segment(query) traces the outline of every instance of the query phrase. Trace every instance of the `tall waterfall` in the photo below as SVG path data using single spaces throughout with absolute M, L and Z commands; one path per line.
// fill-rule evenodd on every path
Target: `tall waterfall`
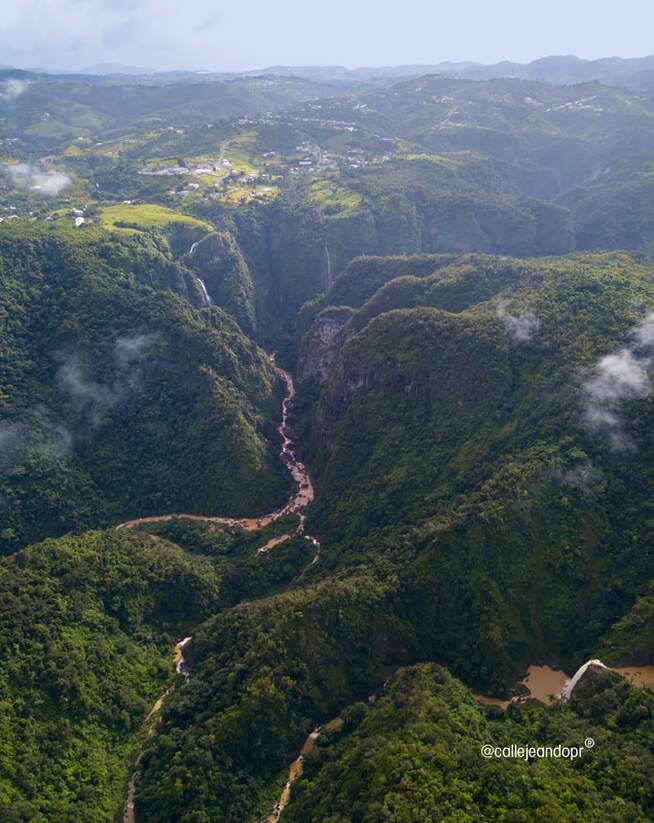
M 202 292 L 205 305 L 213 305 L 214 303 L 206 288 L 204 281 L 199 277 L 196 278 L 200 286 Z
M 327 271 L 327 285 L 331 287 L 333 280 L 332 275 L 331 260 L 326 239 L 324 243 L 324 248 L 326 257 Z

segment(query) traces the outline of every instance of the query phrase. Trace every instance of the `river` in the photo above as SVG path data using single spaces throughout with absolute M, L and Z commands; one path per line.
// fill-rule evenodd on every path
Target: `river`
M 313 486 L 307 469 L 303 462 L 299 460 L 288 421 L 296 393 L 293 380 L 290 374 L 275 364 L 275 357 L 273 353 L 270 357 L 277 374 L 285 384 L 286 390 L 281 409 L 281 420 L 277 430 L 282 440 L 280 455 L 284 461 L 296 484 L 296 490 L 284 506 L 270 513 L 259 516 L 238 518 L 221 516 L 174 513 L 140 518 L 124 522 L 116 526 L 117 529 L 131 528 L 149 522 L 159 522 L 179 518 L 190 519 L 247 531 L 254 531 L 263 527 L 289 513 L 296 513 L 299 518 L 299 524 L 294 534 L 303 534 L 306 517 L 303 510 L 314 498 Z M 303 536 L 316 547 L 316 553 L 312 561 L 300 576 L 303 576 L 309 567 L 318 561 L 320 553 L 320 544 L 317 539 L 308 535 Z M 264 552 L 286 539 L 295 535 L 289 534 L 270 541 L 259 548 L 257 552 Z
M 143 748 L 140 749 L 135 762 L 135 769 L 130 778 L 128 785 L 128 792 L 124 806 L 123 823 L 135 823 L 134 799 L 136 784 L 140 775 L 139 765 L 143 754 Z M 147 732 L 147 740 L 156 735 L 159 718 L 157 714 L 161 707 L 166 696 L 173 691 L 175 684 L 171 684 L 161 696 L 156 700 L 147 716 L 145 721 L 146 725 L 150 722 Z M 189 674 L 189 667 L 184 655 L 184 649 L 192 637 L 187 637 L 176 644 L 173 654 L 173 663 L 178 674 L 182 674 L 187 678 Z
M 305 515 L 303 510 L 314 498 L 313 485 L 305 465 L 298 459 L 288 420 L 294 402 L 295 388 L 291 375 L 276 365 L 273 353 L 270 358 L 279 377 L 284 381 L 286 392 L 282 404 L 281 422 L 277 429 L 282 439 L 281 455 L 296 484 L 296 490 L 282 508 L 262 516 L 235 518 L 209 515 L 171 514 L 141 518 L 121 523 L 116 529 L 131 528 L 143 523 L 165 521 L 177 518 L 185 518 L 250 531 L 257 530 L 289 513 L 298 513 L 299 522 L 295 535 L 301 534 L 315 546 L 315 557 L 295 580 L 299 580 L 320 558 L 320 544 L 317 539 L 304 533 Z M 546 703 L 559 698 L 567 699 L 585 671 L 594 665 L 605 666 L 599 661 L 593 660 L 584 664 L 571 679 L 564 671 L 545 665 L 530 665 L 527 674 L 518 685 L 525 687 L 529 694 L 512 699 L 521 701 L 529 696 Z M 321 727 L 316 727 L 307 737 L 297 758 L 291 763 L 288 776 L 279 799 L 271 812 L 261 823 L 276 823 L 290 799 L 292 783 L 302 774 L 304 757 L 310 751 L 321 731 L 341 725 L 342 719 L 338 717 Z M 634 684 L 654 686 L 654 666 L 615 668 L 618 673 L 630 678 Z M 141 750 L 136 761 L 136 768 L 130 780 L 124 815 L 124 823 L 135 823 L 134 810 L 135 785 L 140 773 L 138 767 L 142 754 Z M 173 660 L 176 672 L 189 676 L 189 668 L 183 651 L 192 638 L 186 637 L 176 645 Z M 474 698 L 485 704 L 506 708 L 511 701 L 475 694 Z M 257 553 L 266 552 L 294 535 L 289 533 L 271 539 L 258 549 Z M 164 699 L 173 689 L 172 684 L 156 702 L 146 719 L 146 724 L 160 708 Z M 148 738 L 156 734 L 156 721 L 148 730 Z M 371 695 L 368 701 L 373 702 L 376 695 Z
M 527 674 L 513 689 L 519 693 L 510 700 L 474 694 L 475 699 L 484 704 L 506 708 L 510 702 L 521 702 L 530 697 L 546 704 L 558 699 L 567 700 L 571 697 L 573 690 L 588 669 L 593 667 L 609 669 L 627 678 L 636 686 L 654 687 L 654 666 L 649 665 L 637 667 L 609 667 L 597 659 L 591 659 L 578 668 L 571 678 L 563 670 L 553 668 L 547 665 L 529 665 Z
M 285 534 L 270 540 L 257 550 L 257 554 L 267 551 L 287 539 L 302 534 L 316 549 L 314 557 L 298 576 L 296 582 L 304 577 L 305 573 L 320 559 L 320 542 L 314 537 L 304 534 L 305 515 L 303 510 L 314 498 L 313 486 L 307 468 L 297 457 L 288 420 L 294 402 L 295 388 L 291 375 L 275 364 L 274 353 L 270 358 L 278 375 L 284 382 L 286 390 L 281 409 L 281 420 L 277 430 L 282 439 L 281 455 L 296 484 L 296 490 L 282 508 L 263 516 L 239 518 L 182 514 L 168 514 L 137 519 L 120 523 L 116 529 L 128 529 L 144 523 L 166 521 L 176 518 L 186 518 L 248 531 L 257 530 L 289 513 L 296 513 L 300 519 L 295 534 Z M 143 751 L 141 748 L 135 763 L 135 769 L 130 779 L 124 809 L 124 823 L 135 823 L 134 799 L 136 784 L 140 773 L 139 766 Z M 192 638 L 188 636 L 178 642 L 173 652 L 173 663 L 176 673 L 189 677 L 190 671 L 184 650 Z M 146 719 L 146 724 L 154 717 L 146 735 L 149 739 L 156 734 L 157 714 L 165 698 L 174 688 L 173 683 L 155 702 Z M 320 730 L 315 730 L 314 737 L 309 736 L 299 757 L 291 767 L 292 778 L 288 782 L 288 794 L 283 805 L 287 803 L 290 796 L 290 784 L 301 771 L 302 759 Z M 331 722 L 338 726 L 340 717 Z

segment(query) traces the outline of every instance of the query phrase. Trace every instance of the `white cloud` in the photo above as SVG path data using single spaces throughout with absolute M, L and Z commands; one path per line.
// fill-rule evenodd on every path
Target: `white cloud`
M 540 327 L 540 321 L 534 312 L 523 313 L 517 316 L 511 315 L 506 312 L 505 306 L 504 302 L 499 302 L 497 310 L 498 317 L 503 323 L 507 334 L 513 339 L 520 342 L 531 342 L 538 332 Z
M 30 452 L 54 458 L 63 456 L 70 451 L 72 444 L 72 436 L 66 428 L 54 421 L 45 407 L 39 406 L 23 413 L 22 419 L 0 420 L 0 467 L 4 470 L 24 462 Z
M 42 170 L 25 163 L 4 164 L 4 170 L 16 185 L 27 186 L 46 196 L 56 196 L 71 183 L 71 179 L 61 172 Z
M 654 312 L 651 312 L 645 319 L 641 325 L 634 330 L 633 335 L 636 342 L 636 346 L 641 347 L 649 347 L 654 346 Z
M 30 85 L 30 81 L 18 79 L 19 78 L 10 78 L 1 83 L 0 84 L 0 102 L 8 102 L 13 100 L 23 94 Z
M 606 436 L 614 450 L 622 450 L 630 448 L 634 445 L 624 432 L 622 420 L 619 413 L 621 405 L 626 401 L 646 398 L 650 395 L 652 387 L 649 375 L 651 364 L 650 358 L 636 355 L 631 347 L 624 347 L 617 352 L 602 357 L 596 365 L 591 376 L 583 382 L 584 402 L 584 418 L 591 429 Z M 650 314 L 632 333 L 635 348 L 652 345 L 654 341 L 654 315 Z
M 101 425 L 107 411 L 117 403 L 126 399 L 138 389 L 141 380 L 143 352 L 158 338 L 158 334 L 140 334 L 136 334 L 117 337 L 113 349 L 113 358 L 120 367 L 118 375 L 111 385 L 98 382 L 83 368 L 77 353 L 72 353 L 64 358 L 57 373 L 57 377 L 60 387 L 68 394 L 79 414 L 90 417 L 93 427 Z
M 151 334 L 137 334 L 133 335 L 118 337 L 116 341 L 114 349 L 116 356 L 121 364 L 127 364 L 140 359 L 143 352 L 155 339 L 155 335 Z

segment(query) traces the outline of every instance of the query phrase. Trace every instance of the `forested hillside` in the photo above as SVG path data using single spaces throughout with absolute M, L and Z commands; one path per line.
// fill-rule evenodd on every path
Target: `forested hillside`
M 653 705 L 654 622 L 654 267 L 649 199 L 654 102 L 596 82 L 561 87 L 533 79 L 363 78 L 348 95 L 341 86 L 288 77 L 50 78 L 41 74 L 0 76 L 0 590 L 1 818 L 18 823 L 80 820 L 137 823 L 377 823 L 381 821 L 644 821 L 654 819 L 652 787 Z M 483 758 L 485 745 L 585 746 L 576 758 Z M 595 662 L 563 700 L 562 686 L 586 660 Z M 554 676 L 551 692 L 536 691 L 532 669 Z
M 233 515 L 260 514 L 284 500 L 288 484 L 283 468 L 275 458 L 274 435 L 282 393 L 267 357 L 220 307 L 193 308 L 202 301 L 193 275 L 143 240 L 50 231 L 12 230 L 0 234 L 3 357 L 0 376 L 2 419 L 2 525 L 0 546 L 5 553 L 37 539 L 144 515 L 174 511 Z

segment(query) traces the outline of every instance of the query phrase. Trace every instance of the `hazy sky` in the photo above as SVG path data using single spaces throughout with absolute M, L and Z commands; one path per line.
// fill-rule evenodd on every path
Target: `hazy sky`
M 244 70 L 277 64 L 371 66 L 440 62 L 444 60 L 474 60 L 487 63 L 507 59 L 523 62 L 550 54 L 574 54 L 591 59 L 603 56 L 641 57 L 654 51 L 654 3 L 650 0 L 551 0 L 533 5 L 525 0 L 407 0 L 392 4 L 377 0 L 330 0 L 320 3 L 309 0 L 232 0 L 228 3 L 209 0 L 3 0 L 0 18 L 0 63 L 28 67 L 76 69 L 95 63 L 117 62 L 160 69 L 187 68 L 218 70 Z

